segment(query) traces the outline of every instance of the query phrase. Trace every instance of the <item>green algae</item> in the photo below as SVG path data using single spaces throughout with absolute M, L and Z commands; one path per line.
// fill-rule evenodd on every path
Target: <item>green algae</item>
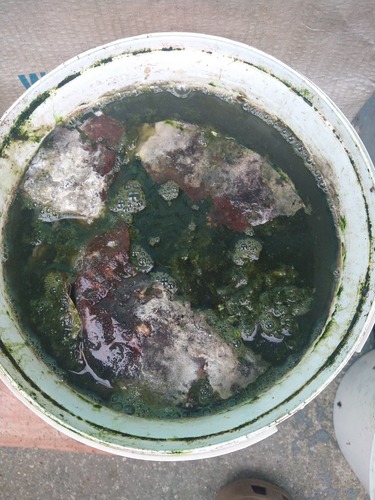
M 299 356 L 311 338 L 314 322 L 314 298 L 316 281 L 313 265 L 306 270 L 305 262 L 314 262 L 314 237 L 309 216 L 301 210 L 293 217 L 281 217 L 252 229 L 251 235 L 238 234 L 225 227 L 208 225 L 212 203 L 209 199 L 193 200 L 183 191 L 170 186 L 164 197 L 160 192 L 163 185 L 152 180 L 139 160 L 123 150 L 118 152 L 118 160 L 122 166 L 111 186 L 104 216 L 91 225 L 74 220 L 63 220 L 50 223 L 40 220 L 37 207 L 30 206 L 20 194 L 14 204 L 8 227 L 12 229 L 17 221 L 29 221 L 23 227 L 7 234 L 12 257 L 7 264 L 8 279 L 16 299 L 26 311 L 25 329 L 40 338 L 46 350 L 67 372 L 71 384 L 97 396 L 102 403 L 127 414 L 173 418 L 202 415 L 209 411 L 221 411 L 248 397 L 255 385 L 224 401 L 220 401 L 203 378 L 191 387 L 188 408 L 160 407 L 146 388 L 133 387 L 119 392 L 99 388 L 86 376 L 77 378 L 70 372 L 78 370 L 80 329 L 69 294 L 69 287 L 76 275 L 75 263 L 82 249 L 95 234 L 111 229 L 130 212 L 126 222 L 130 225 L 132 244 L 132 258 L 140 272 L 153 273 L 154 279 L 173 291 L 176 300 L 186 300 L 195 308 L 204 312 L 211 327 L 243 358 L 249 349 L 273 364 L 274 373 L 292 356 Z M 230 153 L 221 146 L 220 133 L 216 132 L 208 136 L 216 146 L 218 163 Z M 129 135 L 135 135 L 143 121 L 137 115 L 129 128 Z M 257 242 L 253 249 L 243 248 L 245 242 Z M 19 259 L 27 265 L 19 272 Z M 130 209 L 124 209 L 124 198 Z M 236 255 L 243 250 L 242 259 Z M 165 112 L 161 105 L 161 118 Z M 265 386 L 260 381 L 259 389 Z
M 18 116 L 7 135 L 0 146 L 0 158 L 5 152 L 6 148 L 10 145 L 12 141 L 27 140 L 29 139 L 29 135 L 26 126 L 27 121 L 35 110 L 50 96 L 50 91 L 45 91 L 32 101 L 27 108 L 24 109 Z

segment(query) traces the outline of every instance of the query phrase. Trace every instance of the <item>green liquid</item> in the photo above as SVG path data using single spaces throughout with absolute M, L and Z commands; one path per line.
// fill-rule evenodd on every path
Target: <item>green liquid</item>
M 9 254 L 5 269 L 10 295 L 27 340 L 34 345 L 37 353 L 59 372 L 69 385 L 101 404 L 122 412 L 143 417 L 165 418 L 193 417 L 219 412 L 239 403 L 250 400 L 272 384 L 298 362 L 324 322 L 332 296 L 338 255 L 336 231 L 325 193 L 318 186 L 315 178 L 306 167 L 305 161 L 279 131 L 239 104 L 229 103 L 213 95 L 191 92 L 188 98 L 180 99 L 167 92 L 150 93 L 134 96 L 125 96 L 103 106 L 104 113 L 122 123 L 126 129 L 125 145 L 117 151 L 117 172 L 108 191 L 105 213 L 91 224 L 72 219 L 44 222 L 39 219 L 40 209 L 31 205 L 20 188 L 9 211 L 5 235 Z M 112 230 L 123 220 L 130 227 L 132 255 L 131 262 L 142 273 L 143 254 L 136 253 L 135 248 L 142 248 L 153 263 L 152 273 L 167 276 L 175 289 L 174 300 L 189 303 L 192 310 L 204 312 L 210 326 L 241 358 L 249 349 L 268 364 L 267 370 L 246 387 L 235 390 L 229 397 L 220 398 L 212 390 L 205 377 L 196 380 L 184 402 L 171 404 L 131 379 L 125 386 L 111 379 L 111 388 L 99 382 L 110 379 L 107 371 L 95 366 L 96 380 L 87 371 L 83 373 L 80 333 L 60 321 L 59 311 L 62 286 L 74 298 L 71 287 L 77 278 L 77 257 L 95 236 Z M 168 120 L 192 123 L 236 139 L 238 143 L 265 156 L 274 167 L 285 172 L 293 182 L 300 197 L 309 210 L 298 210 L 294 216 L 276 218 L 264 224 L 254 226 L 252 238 L 261 242 L 262 250 L 257 261 L 247 260 L 240 266 L 233 262 L 234 249 L 247 237 L 221 224 L 206 224 L 214 206 L 211 198 L 194 200 L 180 189 L 177 197 L 167 201 L 160 195 L 160 183 L 154 181 L 140 160 L 131 155 L 131 143 L 137 140 L 141 125 Z M 303 289 L 303 294 L 311 293 L 312 300 L 306 313 L 293 318 L 296 334 L 284 338 L 283 342 L 275 342 L 259 335 L 254 339 L 245 341 L 241 330 L 246 323 L 266 321 L 264 302 L 274 300 L 282 288 L 292 295 Z M 139 183 L 146 198 L 145 208 L 129 216 L 120 211 L 114 211 L 122 189 L 134 180 Z M 251 293 L 256 300 L 255 310 L 249 312 L 240 306 Z M 249 283 L 245 286 L 235 286 L 243 277 Z

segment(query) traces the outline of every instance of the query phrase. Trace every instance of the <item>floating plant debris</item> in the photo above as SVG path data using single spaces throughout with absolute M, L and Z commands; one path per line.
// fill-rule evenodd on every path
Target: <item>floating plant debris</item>
M 142 211 L 145 208 L 146 204 L 145 196 L 144 195 L 141 184 L 136 180 L 129 180 L 125 185 L 119 192 L 117 196 L 112 204 L 109 208 L 114 212 L 122 212 L 128 214 L 130 214 Z
M 170 180 L 161 185 L 158 191 L 161 196 L 167 201 L 170 201 L 178 197 L 179 192 L 179 188 L 178 186 L 174 181 Z
M 210 414 L 246 400 L 277 379 L 299 360 L 325 314 L 332 291 L 332 282 L 326 277 L 337 251 L 331 215 L 324 196 L 301 159 L 284 140 L 251 113 L 220 98 L 191 91 L 184 100 L 168 92 L 146 93 L 136 96 L 122 96 L 75 116 L 67 124 L 59 124 L 44 140 L 27 169 L 9 213 L 6 235 L 9 256 L 5 266 L 9 288 L 26 334 L 39 340 L 41 355 L 53 360 L 71 386 L 124 413 L 145 417 L 172 418 Z M 325 259 L 316 254 L 327 248 Z

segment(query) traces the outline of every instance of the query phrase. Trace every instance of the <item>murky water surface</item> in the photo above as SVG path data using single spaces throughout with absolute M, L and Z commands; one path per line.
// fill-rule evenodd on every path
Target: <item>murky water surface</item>
M 6 235 L 9 256 L 5 268 L 12 300 L 28 341 L 66 382 L 99 403 L 126 413 L 145 417 L 174 418 L 212 414 L 254 397 L 297 363 L 323 324 L 332 293 L 337 259 L 336 234 L 322 179 L 316 176 L 308 154 L 290 132 L 255 109 L 192 90 L 182 99 L 167 91 L 119 97 L 57 126 L 42 144 L 22 180 L 9 214 Z

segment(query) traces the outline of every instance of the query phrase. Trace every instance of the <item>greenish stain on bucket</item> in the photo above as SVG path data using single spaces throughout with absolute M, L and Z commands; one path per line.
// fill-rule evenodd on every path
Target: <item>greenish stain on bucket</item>
M 326 326 L 323 333 L 319 339 L 314 349 L 315 351 L 316 346 L 320 345 L 323 342 L 329 337 L 331 332 L 330 331 L 333 327 L 337 325 L 337 323 L 334 317 L 336 313 L 336 306 L 331 317 Z
M 292 83 L 284 79 L 277 76 L 272 72 L 263 66 L 252 63 L 241 59 L 236 57 L 233 58 L 234 61 L 243 63 L 253 67 L 274 78 L 282 83 L 289 88 L 295 93 L 301 97 L 302 97 L 304 101 L 316 111 L 318 110 L 313 104 L 313 93 L 309 89 L 305 88 L 299 88 L 295 87 Z
M 351 154 L 348 149 L 344 146 L 345 151 L 352 166 L 357 178 L 358 184 L 359 188 L 360 187 L 364 204 L 366 213 L 367 228 L 369 236 L 370 242 L 370 255 L 372 255 L 373 251 L 373 244 L 372 227 L 370 215 L 369 208 L 365 194 L 364 189 L 361 183 L 361 177 L 357 169 L 356 163 L 355 162 Z
M 61 116 L 56 116 L 54 117 L 55 119 L 55 125 L 58 125 L 64 123 L 64 118 Z
M 113 57 L 109 57 L 107 58 L 101 59 L 101 60 L 94 63 L 89 69 L 92 68 L 104 65 L 113 61 Z
M 313 98 L 312 92 L 308 89 L 306 88 L 302 88 L 300 89 L 295 89 L 300 96 L 302 96 L 305 101 L 310 105 L 312 104 Z
M 152 49 L 150 48 L 145 48 L 143 49 L 135 50 L 129 53 L 126 54 L 128 55 L 136 55 L 148 53 L 152 52 Z
M 299 89 L 295 87 L 292 83 L 284 79 L 280 78 L 273 74 L 271 75 L 278 80 L 299 96 L 310 106 L 316 111 L 318 112 L 318 109 L 313 105 L 312 100 L 312 94 L 310 90 L 306 88 Z
M 14 342 L 16 343 L 9 344 L 5 344 L 5 347 L 10 354 L 16 354 L 20 352 L 21 350 L 25 348 L 25 343 L 21 342 Z
M 69 75 L 59 82 L 59 83 L 56 87 L 56 89 L 60 89 L 61 88 L 81 75 L 81 72 L 77 72 Z
M 32 101 L 29 105 L 25 110 L 21 112 L 10 129 L 3 142 L 0 147 L 0 157 L 2 157 L 6 148 L 8 147 L 13 140 L 20 140 L 24 141 L 29 139 L 29 135 L 24 131 L 23 127 L 32 114 L 50 95 L 52 91 L 45 91 Z
M 53 403 L 55 407 L 67 413 L 69 413 L 79 420 L 83 420 L 81 417 L 70 412 L 59 403 L 48 395 L 48 394 L 41 390 L 39 386 L 36 385 L 26 373 L 23 369 L 21 369 L 18 362 L 14 359 L 12 355 L 7 349 L 5 345 L 0 338 L 0 350 L 2 353 L 8 360 L 16 371 L 20 374 L 22 378 L 33 390 L 33 392 L 28 391 L 24 389 L 27 394 L 31 397 L 31 399 L 37 402 L 39 398 L 38 397 L 42 396 L 46 400 Z

